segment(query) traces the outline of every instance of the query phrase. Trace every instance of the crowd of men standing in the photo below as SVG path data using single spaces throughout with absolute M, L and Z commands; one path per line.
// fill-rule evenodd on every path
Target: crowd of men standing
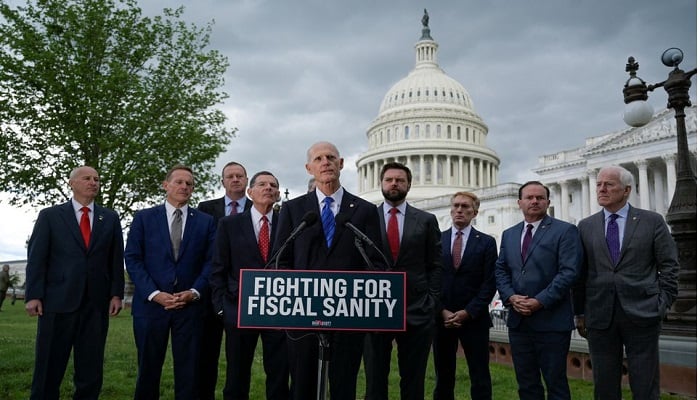
M 214 399 L 222 340 L 226 357 L 224 399 L 249 399 L 252 364 L 257 344 L 261 341 L 267 399 L 306 400 L 316 398 L 319 346 L 314 332 L 237 327 L 239 271 L 243 268 L 277 268 L 311 270 L 386 270 L 406 272 L 406 330 L 394 333 L 331 331 L 327 336 L 331 357 L 328 364 L 328 387 L 331 400 L 356 400 L 357 375 L 364 361 L 367 400 L 388 399 L 391 352 L 397 346 L 400 399 L 424 399 L 426 370 L 432 349 L 436 378 L 433 399 L 454 399 L 457 345 L 461 343 L 469 370 L 471 399 L 492 399 L 492 386 L 489 368 L 489 304 L 497 289 L 509 312 L 507 322 L 519 397 L 527 399 L 571 399 L 566 374 L 566 361 L 573 328 L 588 338 L 593 366 L 596 399 L 619 399 L 623 352 L 627 355 L 629 382 L 635 399 L 659 399 L 658 343 L 661 321 L 677 295 L 678 253 L 661 215 L 632 207 L 627 201 L 633 184 L 631 173 L 620 167 L 604 167 L 598 175 L 597 190 L 601 211 L 575 225 L 548 216 L 549 188 L 537 181 L 526 182 L 520 189 L 518 201 L 524 220 L 503 232 L 499 252 L 494 238 L 473 227 L 481 205 L 477 195 L 464 191 L 451 196 L 452 227 L 440 233 L 436 217 L 405 202 L 413 180 L 409 167 L 395 162 L 384 164 L 379 178 L 384 201 L 378 207 L 346 191 L 339 182 L 344 161 L 333 143 L 317 142 L 308 149 L 305 167 L 314 182 L 308 193 L 286 202 L 278 212 L 272 207 L 279 199 L 279 181 L 270 171 L 259 171 L 250 178 L 242 164 L 230 162 L 221 171 L 225 196 L 189 206 L 195 183 L 194 171 L 182 164 L 169 169 L 162 184 L 166 201 L 135 213 L 124 247 L 118 214 L 93 203 L 99 189 L 99 173 L 88 165 L 74 169 L 68 177 L 73 199 L 40 212 L 28 245 L 26 312 L 39 317 L 31 399 L 57 399 L 71 351 L 75 361 L 74 398 L 98 399 L 102 385 L 104 353 L 109 317 L 120 314 L 124 292 L 124 263 L 135 288 L 132 306 L 134 338 L 139 359 L 134 399 L 159 399 L 162 369 L 169 341 L 174 363 L 175 399 Z M 350 225 L 360 231 L 376 246 L 365 243 L 361 253 Z

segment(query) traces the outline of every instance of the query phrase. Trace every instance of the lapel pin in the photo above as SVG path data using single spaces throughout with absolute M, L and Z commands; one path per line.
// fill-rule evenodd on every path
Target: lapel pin
M 102 221 L 103 219 L 103 215 L 99 215 L 98 218 L 99 221 Z

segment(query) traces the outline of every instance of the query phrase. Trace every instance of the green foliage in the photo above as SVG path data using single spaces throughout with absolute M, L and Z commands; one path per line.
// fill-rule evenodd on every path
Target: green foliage
M 18 288 L 20 284 L 20 277 L 18 273 L 13 273 L 11 274 L 10 275 L 9 282 L 9 286 L 11 287 Z
M 5 0 L 0 0 L 0 172 L 0 187 L 10 192 L 10 204 L 51 205 L 71 197 L 67 182 L 68 173 L 76 166 L 89 165 L 98 169 L 102 182 L 99 203 L 116 210 L 127 219 L 134 209 L 162 197 L 160 183 L 171 166 L 180 163 L 191 166 L 195 172 L 198 192 L 202 193 L 218 181 L 218 174 L 212 171 L 215 159 L 226 147 L 237 130 L 223 126 L 226 119 L 222 111 L 213 108 L 228 96 L 219 90 L 229 61 L 218 52 L 208 48 L 212 23 L 203 28 L 187 24 L 180 19 L 184 9 L 164 9 L 163 14 L 152 18 L 143 16 L 135 0 L 28 0 L 26 5 L 12 9 Z

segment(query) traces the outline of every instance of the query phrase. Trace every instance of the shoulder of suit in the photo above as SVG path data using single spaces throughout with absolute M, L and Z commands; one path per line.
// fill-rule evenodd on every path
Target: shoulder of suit
M 213 199 L 202 201 L 197 205 L 197 208 L 200 209 L 204 207 L 207 207 L 214 206 L 218 203 L 224 201 L 224 197 L 220 197 L 220 198 Z

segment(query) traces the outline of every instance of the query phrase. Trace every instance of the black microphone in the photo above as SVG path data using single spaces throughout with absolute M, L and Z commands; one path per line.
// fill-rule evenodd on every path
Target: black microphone
M 359 239 L 377 251 L 382 257 L 387 269 L 391 269 L 391 265 L 383 252 L 377 246 L 367 235 L 354 225 L 350 221 L 350 217 L 346 214 L 339 213 L 336 217 L 336 224 L 345 226 L 352 231 L 355 237 Z
M 273 262 L 275 263 L 275 267 L 277 267 L 279 257 L 286 247 L 299 236 L 299 234 L 307 228 L 314 225 L 318 220 L 318 214 L 312 211 L 308 211 L 302 218 L 302 220 L 296 228 L 292 231 L 290 235 L 285 241 L 275 254 L 271 257 L 267 263 L 264 268 L 267 268 Z

